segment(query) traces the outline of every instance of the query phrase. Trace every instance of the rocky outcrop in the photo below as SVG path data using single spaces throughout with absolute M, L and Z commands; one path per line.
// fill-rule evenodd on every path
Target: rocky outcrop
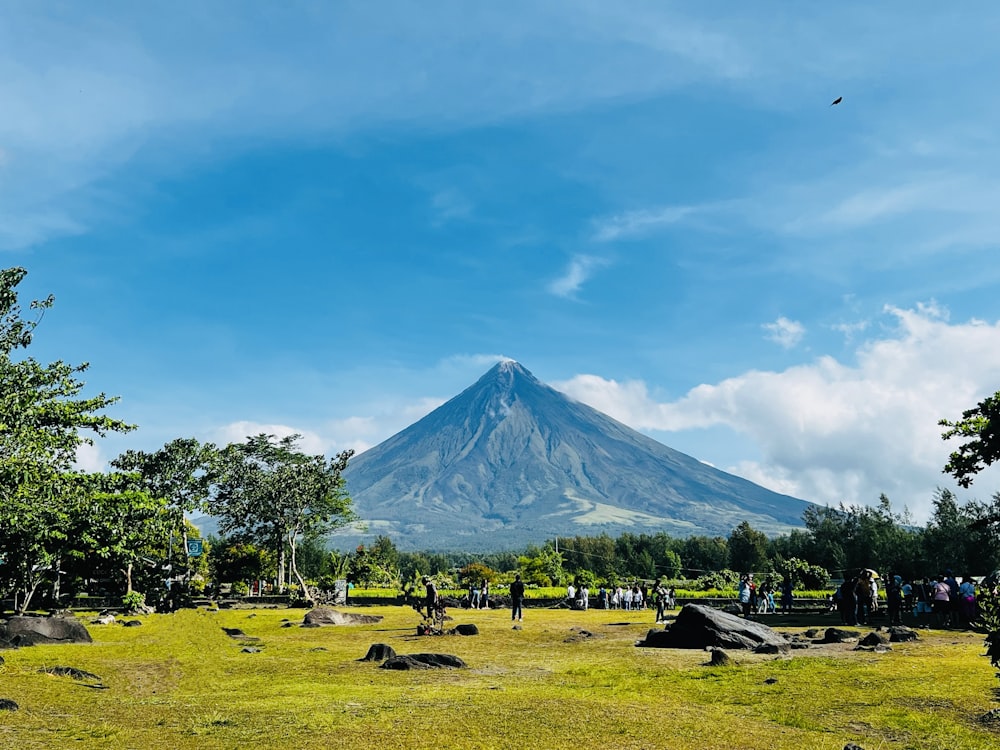
M 741 618 L 713 608 L 694 604 L 687 604 L 682 608 L 675 621 L 664 630 L 650 630 L 645 639 L 635 645 L 642 647 L 667 648 L 689 648 L 706 649 L 712 647 L 731 649 L 757 649 L 763 646 L 773 647 L 780 652 L 789 649 L 788 643 L 779 633 L 758 622 Z
M 58 615 L 48 617 L 14 616 L 4 622 L 0 622 L 0 646 L 15 647 L 43 644 L 78 643 L 92 643 L 92 638 L 83 623 L 71 616 Z
M 383 620 L 383 616 L 363 615 L 352 613 L 345 613 L 334 609 L 319 607 L 307 612 L 304 618 L 303 626 L 346 625 L 376 624 Z

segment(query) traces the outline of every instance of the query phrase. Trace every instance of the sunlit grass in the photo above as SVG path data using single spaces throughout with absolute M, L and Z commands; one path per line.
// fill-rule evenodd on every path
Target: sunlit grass
M 94 645 L 35 647 L 3 652 L 7 664 L 0 668 L 0 697 L 16 700 L 22 710 L 0 713 L 0 747 L 171 748 L 295 747 L 314 741 L 333 747 L 388 748 L 408 747 L 683 748 L 841 748 L 850 740 L 865 747 L 982 748 L 1000 745 L 1000 737 L 975 721 L 995 705 L 996 680 L 975 634 L 931 631 L 885 655 L 849 651 L 826 657 L 796 651 L 791 659 L 735 653 L 736 666 L 709 669 L 705 652 L 640 649 L 633 646 L 652 626 L 652 613 L 528 609 L 521 630 L 513 630 L 508 610 L 450 611 L 456 622 L 475 622 L 480 636 L 416 637 L 417 614 L 405 607 L 384 606 L 356 610 L 386 616 L 376 625 L 311 629 L 282 627 L 284 618 L 300 623 L 303 610 L 192 610 L 143 618 L 143 627 L 91 626 Z M 396 672 L 359 660 L 375 642 L 389 643 L 399 653 L 434 651 L 456 654 L 469 665 L 465 670 Z M 100 675 L 104 689 L 38 672 L 39 667 L 69 665 Z M 223 625 L 260 638 L 261 653 L 241 653 L 241 643 L 224 635 Z

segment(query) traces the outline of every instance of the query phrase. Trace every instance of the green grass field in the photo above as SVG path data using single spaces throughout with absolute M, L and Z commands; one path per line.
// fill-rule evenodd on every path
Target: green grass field
M 387 606 L 344 610 L 385 616 L 382 624 L 312 629 L 282 627 L 285 617 L 300 624 L 304 610 L 190 610 L 141 618 L 142 627 L 89 626 L 96 643 L 84 646 L 39 646 L 1 652 L 0 697 L 17 701 L 21 710 L 0 713 L 0 748 L 297 748 L 315 745 L 338 748 L 703 748 L 840 749 L 850 740 L 866 748 L 988 748 L 1000 746 L 1000 732 L 981 725 L 976 718 L 998 706 L 994 671 L 983 656 L 981 635 L 944 631 L 922 631 L 920 642 L 896 644 L 887 655 L 852 651 L 812 657 L 797 651 L 791 659 L 735 653 L 736 666 L 709 669 L 705 652 L 634 648 L 652 625 L 652 612 L 526 610 L 522 630 L 514 631 L 507 610 L 449 611 L 455 623 L 477 623 L 480 636 L 416 637 L 417 614 L 411 609 Z M 388 643 L 397 653 L 444 652 L 462 657 L 469 669 L 399 672 L 358 661 L 373 643 Z M 99 674 L 106 689 L 38 671 L 58 664 Z M 223 634 L 223 625 L 260 638 L 261 653 L 241 653 L 242 643 Z M 815 626 L 837 625 L 833 618 L 815 618 Z M 766 620 L 780 629 L 780 618 Z

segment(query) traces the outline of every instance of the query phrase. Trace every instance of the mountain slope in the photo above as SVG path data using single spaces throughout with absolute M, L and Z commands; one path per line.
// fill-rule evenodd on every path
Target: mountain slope
M 499 362 L 474 385 L 406 429 L 353 459 L 345 474 L 348 490 L 371 535 L 387 534 L 402 548 L 501 549 L 562 535 L 665 531 L 673 535 L 726 534 L 743 519 L 765 532 L 779 532 L 801 524 L 801 515 L 808 503 L 769 490 L 706 465 L 633 430 L 586 405 L 574 401 L 540 382 L 516 361 Z M 349 531 L 340 542 L 357 536 Z

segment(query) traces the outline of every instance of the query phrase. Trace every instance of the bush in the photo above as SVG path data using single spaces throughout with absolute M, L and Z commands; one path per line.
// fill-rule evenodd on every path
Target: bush
M 244 581 L 238 581 L 233 583 L 231 587 L 231 593 L 236 596 L 246 596 L 249 592 L 249 585 Z
M 122 607 L 128 612 L 134 612 L 145 606 L 146 601 L 143 593 L 137 591 L 133 591 L 126 594 L 122 597 Z
M 704 575 L 695 580 L 692 587 L 696 590 L 700 590 L 705 591 L 713 589 L 720 590 L 730 590 L 736 587 L 739 581 L 739 574 L 733 570 L 723 569 L 724 570 L 711 572 Z

